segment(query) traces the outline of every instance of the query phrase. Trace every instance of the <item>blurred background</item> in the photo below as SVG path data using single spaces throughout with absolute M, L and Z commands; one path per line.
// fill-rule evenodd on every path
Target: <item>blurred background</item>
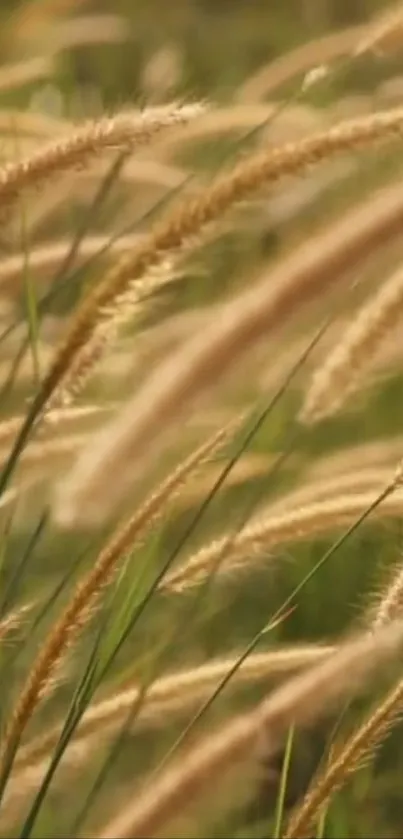
M 287 51 L 329 32 L 365 22 L 388 5 L 380 0 L 288 0 L 280 4 L 263 0 L 179 0 L 167 3 L 162 0 L 117 0 L 113 3 L 87 0 L 24 2 L 5 0 L 1 5 L 1 44 L 3 60 L 50 55 L 55 49 L 58 31 L 70 36 L 70 46 L 58 57 L 55 83 L 61 97 L 59 105 L 54 101 L 52 107 L 66 113 L 79 106 L 76 100 L 79 95 L 92 96 L 106 107 L 114 107 L 127 102 L 166 96 L 169 89 L 179 95 L 212 96 L 220 101 L 229 98 L 249 75 Z M 390 76 L 391 68 L 372 68 L 371 74 L 366 66 L 361 73 L 356 67 L 350 82 L 353 89 L 371 94 L 374 77 Z M 90 47 L 91 35 L 86 29 L 88 16 L 99 14 L 98 33 L 93 28 L 93 43 Z M 399 69 L 399 56 L 395 56 L 395 70 Z M 84 16 L 81 25 L 76 15 Z M 76 30 L 81 27 L 81 40 Z

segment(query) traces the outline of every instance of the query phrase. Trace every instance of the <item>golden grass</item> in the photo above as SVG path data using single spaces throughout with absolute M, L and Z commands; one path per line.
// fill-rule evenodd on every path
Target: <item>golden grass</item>
M 172 716 L 181 715 L 190 709 L 197 706 L 222 679 L 232 671 L 239 657 L 235 655 L 224 659 L 212 660 L 198 667 L 177 671 L 161 677 L 151 684 L 144 696 L 136 720 L 136 726 L 162 726 Z M 112 736 L 126 715 L 142 695 L 141 686 L 134 685 L 118 691 L 94 704 L 83 716 L 63 757 L 62 769 L 75 772 L 99 746 Z M 247 684 L 279 678 L 317 663 L 335 651 L 335 647 L 322 645 L 299 645 L 294 647 L 270 650 L 252 655 L 244 661 L 234 674 L 229 686 L 232 691 Z M 50 762 L 53 748 L 57 742 L 61 727 L 61 721 L 20 749 L 16 759 L 15 772 L 2 805 L 0 823 L 4 824 L 15 816 L 15 806 L 33 790 L 43 776 Z
M 120 527 L 101 551 L 92 568 L 84 578 L 78 583 L 74 593 L 60 617 L 51 630 L 30 671 L 14 708 L 11 719 L 3 737 L 1 756 L 4 766 L 18 744 L 45 688 L 49 686 L 57 666 L 65 653 L 91 616 L 95 605 L 100 598 L 106 585 L 110 582 L 122 559 L 133 547 L 136 541 L 153 522 L 156 516 L 165 510 L 170 498 L 183 484 L 188 476 L 226 440 L 234 425 L 233 421 L 229 427 L 221 429 L 205 442 L 171 473 L 124 525 Z M 70 518 L 68 508 L 62 507 L 58 513 L 63 523 L 68 523 Z
M 215 183 L 193 199 L 187 199 L 150 233 L 139 247 L 122 259 L 95 290 L 86 298 L 74 317 L 69 333 L 59 349 L 43 383 L 40 398 L 45 404 L 66 376 L 80 352 L 84 352 L 97 329 L 105 329 L 102 311 L 106 309 L 111 317 L 111 309 L 118 309 L 122 298 L 126 304 L 128 290 L 134 281 L 139 279 L 164 261 L 167 255 L 177 252 L 192 241 L 214 222 L 218 220 L 237 203 L 249 197 L 262 186 L 277 182 L 288 175 L 294 175 L 337 154 L 360 149 L 379 141 L 389 140 L 400 133 L 403 122 L 403 110 L 397 109 L 342 123 L 322 133 L 315 134 L 298 143 L 258 152 L 234 167 L 233 171 L 218 178 Z
M 311 836 L 312 823 L 333 796 L 362 765 L 365 761 L 369 759 L 401 715 L 403 698 L 403 679 L 396 685 L 376 707 L 368 717 L 341 747 L 336 747 L 332 755 L 329 767 L 316 779 L 312 788 L 306 796 L 303 803 L 291 819 L 287 829 L 284 834 L 284 839 L 294 839 Z
M 165 589 L 182 592 L 206 579 L 215 569 L 220 574 L 232 573 L 255 562 L 261 553 L 270 551 L 268 562 L 277 561 L 282 555 L 280 550 L 283 546 L 303 540 L 311 540 L 350 525 L 374 503 L 384 489 L 384 482 L 366 491 L 348 493 L 344 492 L 339 496 L 334 494 L 322 500 L 310 500 L 304 506 L 297 502 L 295 507 L 271 512 L 270 507 L 266 514 L 262 513 L 237 533 L 229 533 L 201 548 L 184 563 L 167 575 L 161 586 Z M 397 490 L 388 495 L 372 514 L 373 518 L 399 517 L 403 508 L 403 491 Z
M 198 116 L 203 108 L 198 104 L 179 106 L 174 104 L 170 106 L 146 110 L 142 112 L 130 111 L 117 112 L 113 117 L 104 117 L 97 121 L 89 122 L 70 131 L 66 136 L 48 144 L 20 162 L 10 163 L 0 169 L 0 207 L 9 209 L 12 202 L 17 200 L 23 190 L 40 185 L 53 177 L 62 173 L 90 163 L 91 159 L 108 150 L 122 148 L 131 152 L 151 142 L 154 136 L 166 129 Z
M 26 615 L 32 610 L 34 603 L 30 602 L 31 603 L 26 603 L 9 612 L 0 621 L 0 640 L 2 644 L 9 634 L 22 626 Z
M 399 616 L 402 612 L 403 596 L 403 571 L 400 562 L 390 576 L 389 584 L 379 592 L 376 599 L 377 602 L 373 604 L 371 626 L 374 631 L 389 623 Z
M 279 736 L 286 734 L 290 724 L 309 726 L 345 696 L 352 696 L 385 659 L 396 653 L 401 642 L 402 628 L 398 623 L 370 637 L 366 636 L 349 642 L 325 661 L 288 681 L 253 710 L 231 720 L 217 732 L 207 736 L 172 766 L 167 768 L 149 787 L 115 817 L 97 835 L 97 839 L 111 839 L 116 836 L 133 839 L 144 836 L 153 836 L 205 789 L 214 784 L 226 770 L 249 755 L 257 743 L 260 734 L 268 745 L 275 749 Z
M 138 459 L 136 474 L 141 474 L 141 458 L 147 450 L 151 453 L 160 443 L 175 420 L 186 416 L 200 397 L 207 391 L 218 385 L 244 355 L 272 330 L 276 330 L 291 316 L 338 281 L 348 269 L 352 269 L 378 247 L 383 246 L 400 231 L 400 219 L 403 215 L 403 192 L 400 186 L 383 191 L 319 236 L 315 237 L 270 271 L 261 280 L 216 311 L 209 329 L 204 329 L 182 346 L 160 366 L 114 421 L 99 434 L 72 472 L 70 487 L 81 486 L 93 499 L 100 484 L 99 475 L 114 464 L 123 469 L 128 449 L 132 460 Z M 79 359 L 92 335 L 89 322 L 93 308 L 90 298 L 82 314 L 89 327 L 85 341 L 78 318 L 48 374 L 43 385 L 44 391 L 52 392 L 74 363 L 76 351 L 72 355 L 68 349 L 73 338 Z M 186 218 L 186 201 L 183 210 L 183 224 Z M 128 257 L 127 276 L 133 276 L 129 272 L 130 257 Z M 82 504 L 77 493 L 76 504 Z M 79 350 L 74 335 L 80 342 Z M 106 282 L 105 293 L 109 294 Z M 120 270 L 118 266 L 116 280 Z
M 185 64 L 178 45 L 161 45 L 175 65 L 174 79 L 149 80 L 162 55 L 136 57 L 134 77 L 153 98 L 142 112 L 135 106 L 108 116 L 101 87 L 74 90 L 71 107 L 65 96 L 59 52 L 85 51 L 92 45 L 127 51 L 127 39 L 144 37 L 116 13 L 95 14 L 84 1 L 78 15 L 73 0 L 48 0 L 10 15 L 3 38 L 18 45 L 0 71 L 0 92 L 17 91 L 25 107 L 0 107 L 0 204 L 6 215 L 0 277 L 2 418 L 0 423 L 2 595 L 0 625 L 4 700 L 0 744 L 0 829 L 29 837 L 59 816 L 59 795 L 68 801 L 56 830 L 83 836 L 82 820 L 90 816 L 89 836 L 197 835 L 222 829 L 229 808 L 237 823 L 245 795 L 258 790 L 264 768 L 277 785 L 276 761 L 292 727 L 311 727 L 376 680 L 379 669 L 401 652 L 402 570 L 399 554 L 375 594 L 368 594 L 354 564 L 363 560 L 378 570 L 393 549 L 403 508 L 403 447 L 397 405 L 401 362 L 397 330 L 402 302 L 401 239 L 403 204 L 400 156 L 403 108 L 371 111 L 378 100 L 361 89 L 361 70 L 370 66 L 375 80 L 388 74 L 381 55 L 397 50 L 402 38 L 402 6 L 341 32 L 330 32 L 283 55 L 245 80 L 230 100 L 226 86 L 210 92 L 217 105 L 160 103 L 174 86 L 186 90 Z M 349 731 L 333 737 L 327 758 L 290 814 L 287 792 L 280 788 L 272 834 L 311 836 L 334 795 L 373 754 L 401 713 L 403 691 L 401 679 Z M 311 579 L 317 574 L 316 598 L 328 583 L 324 561 L 342 545 L 346 560 L 328 626 L 342 627 L 358 573 L 362 635 L 310 625 Z M 95 622 L 115 580 L 117 587 L 95 667 L 101 693 L 88 703 L 76 692 L 83 656 L 98 637 Z M 283 574 L 272 585 L 271 568 L 292 554 L 296 586 L 279 607 Z M 58 753 L 69 700 L 82 715 L 63 753 Z M 373 523 L 377 555 L 349 538 L 361 525 Z M 131 747 L 129 767 L 137 781 L 108 774 Z M 214 731 L 209 726 L 209 708 L 226 688 Z M 319 541 L 343 534 L 318 558 Z M 126 590 L 125 583 L 137 558 L 141 572 Z M 243 772 L 242 792 L 232 780 L 233 769 Z M 25 626 L 25 612 L 31 602 L 40 603 Z M 227 146 L 230 150 L 222 171 L 216 169 Z M 55 681 L 69 655 L 62 686 Z M 244 421 L 256 407 L 256 426 Z M 336 112 L 356 115 L 335 122 Z M 362 94 L 350 96 L 352 79 Z M 270 574 L 247 576 L 265 566 Z M 43 42 L 44 58 L 32 58 Z M 379 154 L 361 160 L 375 146 Z

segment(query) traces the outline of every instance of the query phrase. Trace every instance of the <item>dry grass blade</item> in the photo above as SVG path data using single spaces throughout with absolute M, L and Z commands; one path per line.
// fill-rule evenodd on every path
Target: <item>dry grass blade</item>
M 361 310 L 344 333 L 340 341 L 314 374 L 311 385 L 308 390 L 300 416 L 301 422 L 312 423 L 331 414 L 340 409 L 357 382 L 361 382 L 364 375 L 385 339 L 403 317 L 403 271 L 400 267 Z
M 96 839 L 111 839 L 116 836 L 127 839 L 154 835 L 184 809 L 235 764 L 250 756 L 257 746 L 259 737 L 265 737 L 268 751 L 278 745 L 279 738 L 283 738 L 291 724 L 309 726 L 345 696 L 353 696 L 379 667 L 394 655 L 401 644 L 403 631 L 400 622 L 370 637 L 366 634 L 361 638 L 346 643 L 342 648 L 323 663 L 288 681 L 251 712 L 239 716 L 222 727 L 220 731 L 207 736 L 176 763 L 170 767 L 126 808 L 110 821 Z
M 13 754 L 44 690 L 49 684 L 62 657 L 82 629 L 83 625 L 89 618 L 105 587 L 111 580 L 123 556 L 127 554 L 145 530 L 166 507 L 168 501 L 172 496 L 184 483 L 190 474 L 211 456 L 228 438 L 234 428 L 234 421 L 229 426 L 219 430 L 175 469 L 124 525 L 119 528 L 101 551 L 92 568 L 78 584 L 72 597 L 61 616 L 50 631 L 32 667 L 17 699 L 11 718 L 4 732 L 1 751 L 1 763 L 3 767 L 7 764 L 10 753 Z M 68 510 L 64 510 L 64 518 L 68 517 Z
M 167 106 L 147 109 L 143 112 L 131 111 L 123 111 L 109 118 L 105 117 L 98 121 L 86 123 L 72 131 L 67 136 L 47 145 L 20 162 L 10 163 L 0 169 L 0 206 L 9 208 L 11 203 L 17 199 L 22 190 L 41 184 L 54 176 L 91 162 L 91 159 L 110 149 L 123 148 L 133 151 L 149 142 L 162 131 L 197 117 L 204 108 L 198 104 L 180 106 L 173 104 Z

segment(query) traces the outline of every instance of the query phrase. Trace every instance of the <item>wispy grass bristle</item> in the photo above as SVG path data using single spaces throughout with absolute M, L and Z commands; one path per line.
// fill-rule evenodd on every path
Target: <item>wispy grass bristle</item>
M 32 609 L 34 604 L 32 603 L 26 603 L 20 606 L 6 614 L 0 621 L 0 640 L 2 644 L 9 634 L 13 632 L 23 624 L 25 617 Z

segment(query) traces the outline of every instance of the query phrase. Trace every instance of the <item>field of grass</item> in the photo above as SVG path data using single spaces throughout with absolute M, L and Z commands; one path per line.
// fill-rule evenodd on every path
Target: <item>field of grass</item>
M 403 292 L 403 6 L 364 0 L 231 0 L 81 0 L 9 0 L 0 4 L 0 412 L 0 837 L 204 838 L 399 837 L 402 831 L 403 589 L 403 387 L 402 364 Z

